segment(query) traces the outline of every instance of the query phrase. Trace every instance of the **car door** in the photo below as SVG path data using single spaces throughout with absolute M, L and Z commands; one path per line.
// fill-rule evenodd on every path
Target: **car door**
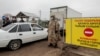
M 20 24 L 18 28 L 18 38 L 22 39 L 22 42 L 25 43 L 33 41 L 33 33 L 31 29 L 30 24 Z
M 17 37 L 17 31 L 18 25 L 16 25 L 12 27 L 9 31 L 8 39 L 12 40 L 13 39 L 17 39 L 18 35 Z
M 31 25 L 33 32 L 34 39 L 37 40 L 44 39 L 45 38 L 47 33 L 43 30 L 45 29 L 40 26 L 36 24 L 31 24 Z

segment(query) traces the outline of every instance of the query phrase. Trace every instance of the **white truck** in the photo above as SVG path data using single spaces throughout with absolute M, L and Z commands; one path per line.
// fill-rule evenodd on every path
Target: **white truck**
M 58 20 L 59 18 L 60 30 L 61 28 L 60 32 L 61 30 L 61 35 L 63 35 L 62 32 L 64 33 L 63 29 L 64 31 L 65 27 L 65 21 L 64 20 L 68 18 L 78 17 L 82 17 L 82 14 L 81 13 L 76 11 L 72 9 L 67 6 L 62 6 L 60 7 L 50 8 L 50 16 L 54 15 Z M 65 35 L 66 34 L 64 34 L 64 35 Z

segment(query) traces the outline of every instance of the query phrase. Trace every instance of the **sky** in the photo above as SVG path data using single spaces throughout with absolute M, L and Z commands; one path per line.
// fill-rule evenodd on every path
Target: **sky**
M 21 11 L 26 12 L 34 13 L 39 16 L 40 14 L 39 13 L 41 9 L 41 19 L 44 20 L 48 20 L 50 15 L 50 8 L 62 6 L 67 6 L 83 14 L 81 15 L 84 17 L 98 17 L 96 16 L 100 17 L 100 9 L 99 4 L 100 6 L 100 0 L 0 0 L 0 17 L 7 13 L 9 13 L 13 15 L 15 15 L 19 12 Z

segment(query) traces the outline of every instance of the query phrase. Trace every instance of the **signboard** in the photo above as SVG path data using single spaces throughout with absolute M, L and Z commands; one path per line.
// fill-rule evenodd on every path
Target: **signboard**
M 87 47 L 92 48 L 100 49 L 100 18 L 68 18 L 70 19 L 66 19 L 66 43 L 76 45 Z

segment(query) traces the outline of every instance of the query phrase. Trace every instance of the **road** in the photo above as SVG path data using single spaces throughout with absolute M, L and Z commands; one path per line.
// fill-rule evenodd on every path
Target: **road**
M 22 45 L 22 46 L 19 50 L 13 51 L 9 51 L 8 49 L 4 48 L 0 48 L 0 56 L 60 56 L 58 55 L 62 52 L 57 48 L 49 47 L 47 45 L 47 40 L 40 40 L 42 41 L 38 41 L 26 44 Z

